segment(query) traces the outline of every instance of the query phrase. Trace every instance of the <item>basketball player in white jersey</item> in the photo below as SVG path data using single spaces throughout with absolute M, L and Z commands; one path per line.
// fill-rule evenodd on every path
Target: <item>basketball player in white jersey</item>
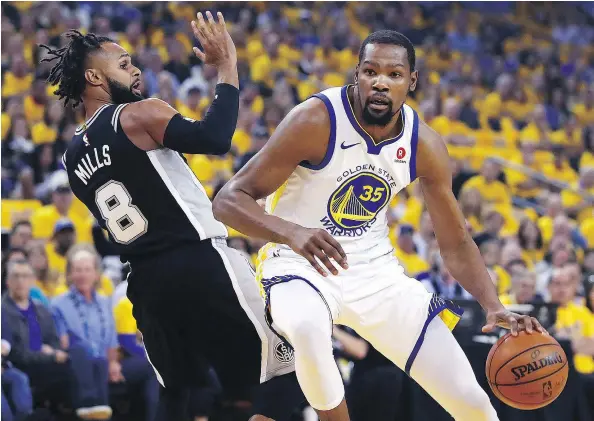
M 297 377 L 305 395 L 323 420 L 348 420 L 343 384 L 332 354 L 332 323 L 349 326 L 413 378 L 458 421 L 495 421 L 497 415 L 487 395 L 478 384 L 467 358 L 450 331 L 460 317 L 460 311 L 455 305 L 427 292 L 419 281 L 407 277 L 394 255 L 389 239 L 386 212 L 390 199 L 418 177 L 443 258 L 450 272 L 480 303 L 487 313 L 486 332 L 494 329 L 496 325 L 510 328 L 515 336 L 520 329 L 544 331 L 536 319 L 508 312 L 501 304 L 478 249 L 465 228 L 465 222 L 452 192 L 448 153 L 443 140 L 418 117 L 415 111 L 405 104 L 408 92 L 415 89 L 418 78 L 414 48 L 406 37 L 396 31 L 380 31 L 370 35 L 362 44 L 354 85 L 329 89 L 295 107 L 283 121 L 267 144 L 223 189 L 214 201 L 214 213 L 219 220 L 248 235 L 266 239 L 272 242 L 261 250 L 258 272 L 267 301 L 267 319 L 275 331 L 292 345 L 295 351 Z M 267 196 L 266 212 L 255 201 Z

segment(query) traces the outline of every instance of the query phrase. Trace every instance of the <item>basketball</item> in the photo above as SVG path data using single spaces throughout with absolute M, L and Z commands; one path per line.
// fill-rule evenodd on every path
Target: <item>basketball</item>
M 519 409 L 531 410 L 543 407 L 549 404 L 559 396 L 565 387 L 568 376 L 568 367 L 566 354 L 558 343 L 552 336 L 543 334 L 537 332 L 529 334 L 521 330 L 516 338 L 509 333 L 499 339 L 489 352 L 486 364 L 486 373 L 489 384 L 495 395 L 509 406 Z

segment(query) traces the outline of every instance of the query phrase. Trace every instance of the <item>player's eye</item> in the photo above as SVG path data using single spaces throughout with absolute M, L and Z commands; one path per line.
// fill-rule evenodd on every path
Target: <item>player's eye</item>
M 390 76 L 393 77 L 401 77 L 401 74 L 397 72 L 392 72 Z
M 371 69 L 365 69 L 364 73 L 367 75 L 371 76 L 375 75 L 375 71 Z
M 120 67 L 120 68 L 125 69 L 128 67 L 128 64 L 129 63 L 125 62 L 121 64 Z

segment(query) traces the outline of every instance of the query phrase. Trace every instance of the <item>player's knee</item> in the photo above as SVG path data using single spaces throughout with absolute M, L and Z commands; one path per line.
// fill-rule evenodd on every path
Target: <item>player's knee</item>
M 310 350 L 316 351 L 326 347 L 326 345 L 331 346 L 331 327 L 329 321 L 324 319 L 320 320 L 315 318 L 307 317 L 303 317 L 292 321 L 290 325 L 285 327 L 286 334 L 293 345 L 299 352 Z
M 459 413 L 457 414 L 452 414 L 456 420 L 463 421 L 496 421 L 498 420 L 496 412 L 493 407 L 487 394 L 478 384 L 472 386 L 463 388 L 459 392 L 462 402 L 458 405 Z

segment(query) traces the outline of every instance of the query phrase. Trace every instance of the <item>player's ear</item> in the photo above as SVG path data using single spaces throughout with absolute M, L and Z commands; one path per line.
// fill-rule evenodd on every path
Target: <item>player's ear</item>
M 90 84 L 94 86 L 97 86 L 102 84 L 102 78 L 98 70 L 96 69 L 86 69 L 85 72 L 85 80 Z
M 359 65 L 357 65 L 355 70 L 354 77 L 354 82 L 357 83 L 358 81 L 358 75 L 359 69 Z
M 416 70 L 411 73 L 411 82 L 409 86 L 409 92 L 411 92 L 415 91 L 418 79 L 418 71 Z

